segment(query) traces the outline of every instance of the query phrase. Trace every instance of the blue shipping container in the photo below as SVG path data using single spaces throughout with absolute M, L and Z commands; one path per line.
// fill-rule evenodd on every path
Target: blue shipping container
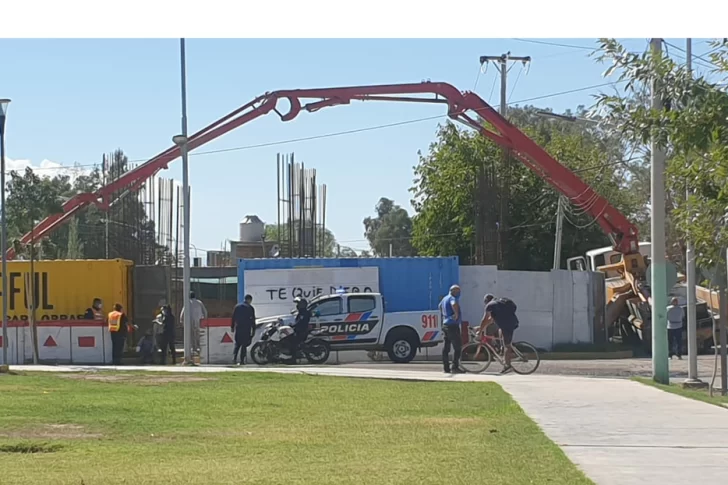
M 275 269 L 290 269 L 306 267 L 331 268 L 356 267 L 379 267 L 379 281 L 380 291 L 386 300 L 386 310 L 390 312 L 431 310 L 436 308 L 441 298 L 448 292 L 451 285 L 458 283 L 459 277 L 459 262 L 457 257 L 414 257 L 410 258 L 307 258 L 273 259 L 238 259 L 238 300 L 242 301 L 244 294 L 245 271 Z

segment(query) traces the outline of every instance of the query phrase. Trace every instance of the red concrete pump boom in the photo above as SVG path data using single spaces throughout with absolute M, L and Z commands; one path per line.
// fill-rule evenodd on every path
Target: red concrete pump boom
M 590 214 L 609 237 L 615 250 L 625 254 L 638 253 L 638 230 L 628 219 L 577 176 L 556 160 L 502 116 L 475 93 L 459 91 L 451 84 L 436 82 L 422 83 L 274 91 L 258 97 L 189 137 L 188 149 L 193 150 L 238 127 L 273 111 L 285 122 L 295 119 L 302 110 L 313 112 L 326 107 L 348 104 L 353 100 L 371 100 L 447 104 L 447 116 L 476 130 L 502 147 L 510 150 L 512 155 L 545 180 L 574 204 Z M 168 167 L 169 163 L 180 156 L 180 149 L 175 145 L 94 192 L 76 195 L 64 204 L 62 212 L 50 216 L 40 222 L 32 231 L 21 238 L 22 244 L 45 237 L 65 223 L 75 214 L 90 204 L 94 204 L 107 211 L 113 202 L 114 194 L 134 192 L 159 171 Z M 286 99 L 290 105 L 289 110 L 283 114 L 276 105 L 280 99 Z M 11 260 L 15 255 L 12 248 L 7 251 Z M 425 94 L 435 97 L 417 97 Z

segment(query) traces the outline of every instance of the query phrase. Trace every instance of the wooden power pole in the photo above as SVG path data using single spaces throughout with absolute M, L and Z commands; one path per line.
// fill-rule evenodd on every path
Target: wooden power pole
M 481 212 L 483 217 L 489 213 L 498 213 L 498 221 L 477 221 L 476 230 L 480 228 L 482 234 L 475 234 L 479 245 L 495 242 L 496 246 L 494 261 L 486 257 L 486 261 L 479 261 L 478 264 L 491 264 L 495 263 L 502 268 L 503 260 L 503 253 L 502 249 L 505 245 L 504 237 L 508 229 L 508 210 L 510 191 L 511 161 L 508 149 L 503 149 L 503 170 L 498 172 L 498 176 L 491 182 L 499 187 L 478 187 L 476 191 L 480 198 L 487 191 L 494 191 L 498 194 L 497 212 L 496 207 L 492 208 L 493 212 L 487 209 Z M 490 62 L 494 63 L 500 75 L 501 86 L 500 95 L 500 113 L 503 117 L 507 117 L 507 75 L 511 67 L 509 63 L 520 62 L 525 66 L 531 61 L 531 56 L 513 56 L 508 52 L 499 56 L 480 56 L 480 66 Z M 491 248 L 483 248 L 475 253 L 488 254 Z M 496 235 L 488 233 L 493 231 L 497 231 Z M 477 182 L 483 181 L 482 176 Z

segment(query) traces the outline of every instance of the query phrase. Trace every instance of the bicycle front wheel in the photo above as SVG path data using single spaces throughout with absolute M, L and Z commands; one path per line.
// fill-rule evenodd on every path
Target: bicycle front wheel
M 461 355 L 460 368 L 467 373 L 482 373 L 489 367 L 492 361 L 492 355 L 488 347 L 480 343 L 470 343 L 463 347 Z
M 512 345 L 514 354 L 511 361 L 511 365 L 515 373 L 522 375 L 529 375 L 536 371 L 540 363 L 540 358 L 537 349 L 531 344 L 521 341 L 523 342 L 516 342 Z

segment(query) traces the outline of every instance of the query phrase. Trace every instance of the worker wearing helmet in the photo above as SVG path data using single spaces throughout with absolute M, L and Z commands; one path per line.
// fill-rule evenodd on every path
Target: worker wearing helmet
M 448 294 L 442 299 L 439 305 L 443 321 L 444 338 L 444 346 L 442 354 L 444 373 L 463 373 L 459 366 L 461 354 L 462 342 L 460 324 L 461 326 L 462 316 L 459 304 L 460 292 L 460 287 L 457 285 L 452 285 Z M 449 359 L 449 354 L 451 346 L 453 349 L 453 359 L 451 367 Z
M 296 297 L 294 301 L 296 308 L 296 315 L 293 327 L 294 333 L 291 337 L 291 361 L 295 363 L 298 349 L 308 336 L 309 325 L 311 317 L 311 313 L 308 309 L 308 303 L 306 299 L 301 297 Z

